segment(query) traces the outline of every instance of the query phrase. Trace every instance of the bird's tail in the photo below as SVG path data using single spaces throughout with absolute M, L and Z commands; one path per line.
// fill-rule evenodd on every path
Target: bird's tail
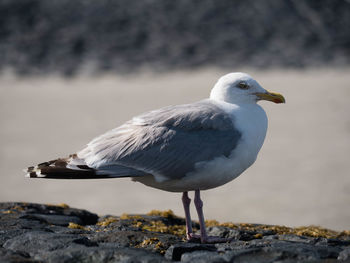
M 61 158 L 38 164 L 38 165 L 29 167 L 24 171 L 27 173 L 25 177 L 32 178 L 61 179 L 95 179 L 110 178 L 131 177 L 143 175 L 143 173 L 134 169 L 119 165 L 107 166 L 100 169 L 95 169 L 88 166 L 83 159 L 80 159 L 77 154 L 73 154 L 66 158 Z
M 61 158 L 41 163 L 35 166 L 28 167 L 25 172 L 27 172 L 26 177 L 33 178 L 42 178 L 65 179 L 81 179 L 92 178 L 90 179 L 96 178 L 96 173 L 95 169 L 89 167 L 83 163 L 74 165 L 73 167 L 70 163 L 74 160 L 78 160 L 77 154 L 73 154 L 66 158 Z

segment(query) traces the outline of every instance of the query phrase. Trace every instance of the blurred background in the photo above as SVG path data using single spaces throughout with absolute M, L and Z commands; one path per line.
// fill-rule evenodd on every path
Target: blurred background
M 154 209 L 171 209 L 183 217 L 181 194 L 169 193 L 146 187 L 129 179 L 101 180 L 43 180 L 25 179 L 22 168 L 76 152 L 94 137 L 145 111 L 168 105 L 188 103 L 208 97 L 210 90 L 220 76 L 229 72 L 240 71 L 249 73 L 265 88 L 284 94 L 288 103 L 284 105 L 261 102 L 269 117 L 269 128 L 265 143 L 255 164 L 237 179 L 221 187 L 203 192 L 206 218 L 225 221 L 291 225 L 319 225 L 337 230 L 350 229 L 350 154 L 350 83 L 350 0 L 269 0 L 265 1 L 241 0 L 185 0 L 100 1 L 86 0 L 0 0 L 0 201 L 19 201 L 49 203 L 66 203 L 74 207 L 84 208 L 100 214 L 142 213 Z

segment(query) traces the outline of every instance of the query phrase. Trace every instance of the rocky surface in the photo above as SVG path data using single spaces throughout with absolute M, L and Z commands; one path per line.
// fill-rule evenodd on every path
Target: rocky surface
M 307 227 L 293 228 L 252 224 L 219 223 L 215 221 L 208 221 L 210 235 L 215 235 L 233 238 L 232 242 L 221 244 L 210 244 L 190 243 L 183 240 L 185 228 L 184 219 L 176 216 L 170 211 L 152 211 L 145 215 L 98 216 L 88 211 L 71 208 L 64 204 L 58 205 L 51 205 L 24 203 L 0 203 L 0 262 L 169 262 L 173 261 L 190 262 L 335 262 L 339 261 L 350 262 L 350 231 L 337 232 L 317 227 Z M 193 228 L 198 229 L 196 222 Z

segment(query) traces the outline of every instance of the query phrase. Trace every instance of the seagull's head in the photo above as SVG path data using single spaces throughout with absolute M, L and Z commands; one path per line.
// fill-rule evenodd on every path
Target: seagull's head
M 235 73 L 230 73 L 223 76 L 218 80 L 211 92 L 210 97 L 212 99 L 220 101 L 223 101 L 234 104 L 249 103 L 255 103 L 260 100 L 266 100 L 271 101 L 275 103 L 285 103 L 285 99 L 281 94 L 268 91 L 261 87 L 259 83 L 246 73 L 237 72 Z

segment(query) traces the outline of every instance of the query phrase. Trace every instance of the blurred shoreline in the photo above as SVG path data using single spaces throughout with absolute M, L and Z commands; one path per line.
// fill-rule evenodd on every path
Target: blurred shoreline
M 78 74 L 87 65 L 95 72 L 127 72 L 148 67 L 161 71 L 175 69 L 189 69 L 212 65 L 227 68 L 249 66 L 262 69 L 284 67 L 300 68 L 320 66 L 348 66 L 350 62 L 349 49 L 350 5 L 349 1 L 333 1 L 321 2 L 317 0 L 261 1 L 202 0 L 200 4 L 196 1 L 151 0 L 147 1 L 105 0 L 74 0 L 47 1 L 43 0 L 0 0 L 0 52 L 1 56 L 0 69 L 11 66 L 20 74 L 49 74 L 56 71 L 69 77 Z

